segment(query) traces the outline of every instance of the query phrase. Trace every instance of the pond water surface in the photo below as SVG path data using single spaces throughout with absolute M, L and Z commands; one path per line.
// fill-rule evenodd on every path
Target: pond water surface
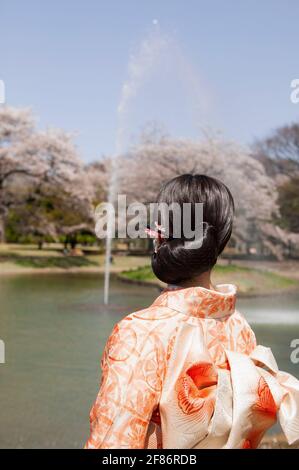
M 0 277 L 1 312 L 0 317 L 0 337 L 6 344 L 6 363 L 0 365 L 0 448 L 57 448 L 82 448 L 88 435 L 90 407 L 98 391 L 99 373 L 99 361 L 105 342 L 115 323 L 126 314 L 151 304 L 158 293 L 157 288 L 136 286 L 112 280 L 111 306 L 103 306 L 103 278 L 94 274 L 45 274 L 41 275 Z M 299 366 L 290 361 L 290 341 L 299 337 L 299 294 L 262 298 L 240 299 L 237 304 L 254 328 L 259 342 L 272 348 L 281 369 L 290 372 L 299 378 Z

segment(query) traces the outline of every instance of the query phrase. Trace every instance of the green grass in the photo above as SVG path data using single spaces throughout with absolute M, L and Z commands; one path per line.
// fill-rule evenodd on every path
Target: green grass
M 0 270 L 2 274 L 14 272 L 18 272 L 44 268 L 51 269 L 61 268 L 62 269 L 74 268 L 79 269 L 97 268 L 103 271 L 105 263 L 105 255 L 99 252 L 97 248 L 90 247 L 89 248 L 78 246 L 78 250 L 84 250 L 85 254 L 78 252 L 79 256 L 63 256 L 63 245 L 59 244 L 46 244 L 41 251 L 34 245 L 0 244 Z M 136 256 L 114 255 L 111 268 L 113 272 L 120 272 L 141 266 L 147 265 L 151 262 L 149 257 Z
M 58 268 L 63 269 L 75 268 L 80 269 L 98 268 L 103 271 L 105 262 L 105 256 L 91 249 L 88 254 L 77 256 L 64 256 L 62 252 L 63 246 L 58 244 L 47 244 L 41 251 L 34 245 L 0 244 L 0 269 L 2 274 L 17 271 L 26 271 L 43 268 L 54 269 Z M 285 291 L 292 288 L 299 288 L 299 282 L 277 271 L 272 271 L 236 265 L 237 264 L 226 264 L 222 259 L 213 271 L 212 280 L 214 284 L 227 283 L 232 283 L 237 285 L 240 294 L 255 295 L 278 293 Z M 120 273 L 121 277 L 129 280 L 153 283 L 164 285 L 154 275 L 150 266 L 150 257 L 115 255 L 113 263 L 111 267 L 113 272 Z
M 0 255 L 0 263 L 8 261 L 13 262 L 17 266 L 29 268 L 61 268 L 65 269 L 75 267 L 79 267 L 96 266 L 99 264 L 83 256 L 21 256 L 17 254 L 9 253 L 10 254 Z
M 149 266 L 145 266 L 135 269 L 131 269 L 127 271 L 123 271 L 121 274 L 122 277 L 132 280 L 141 281 L 153 281 L 157 280 L 157 279 L 153 273 L 151 267 Z
M 249 294 L 253 295 L 258 294 L 266 294 L 292 288 L 293 287 L 298 286 L 298 281 L 292 279 L 279 274 L 278 273 L 245 267 L 242 267 L 231 264 L 232 265 L 217 265 L 214 269 L 212 275 L 212 279 L 215 284 L 228 283 L 232 283 L 237 285 L 238 289 L 241 294 Z M 122 272 L 121 277 L 134 281 L 153 282 L 159 282 L 153 273 L 150 266 L 136 268 L 135 269 Z

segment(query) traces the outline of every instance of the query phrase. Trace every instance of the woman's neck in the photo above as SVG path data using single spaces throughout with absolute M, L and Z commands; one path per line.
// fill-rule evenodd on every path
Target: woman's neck
M 202 287 L 208 289 L 215 290 L 212 284 L 211 279 L 211 271 L 209 271 L 202 273 L 202 274 L 191 279 L 180 283 L 180 286 L 187 288 L 188 287 Z

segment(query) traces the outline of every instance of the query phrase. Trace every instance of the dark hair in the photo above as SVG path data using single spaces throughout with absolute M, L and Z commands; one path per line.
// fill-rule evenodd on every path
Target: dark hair
M 234 213 L 234 201 L 229 189 L 220 180 L 204 175 L 183 174 L 165 183 L 162 187 L 157 198 L 157 203 L 165 203 L 169 205 L 177 202 L 181 208 L 183 203 L 191 203 L 191 225 L 194 231 L 194 211 L 195 203 L 203 203 L 203 241 L 200 248 L 191 249 L 184 246 L 186 238 L 172 238 L 173 226 L 173 218 L 170 211 L 169 218 L 169 238 L 163 240 L 156 252 L 152 256 L 152 268 L 155 274 L 161 281 L 171 284 L 176 284 L 193 278 L 210 269 L 216 264 L 217 258 L 225 247 L 231 236 Z

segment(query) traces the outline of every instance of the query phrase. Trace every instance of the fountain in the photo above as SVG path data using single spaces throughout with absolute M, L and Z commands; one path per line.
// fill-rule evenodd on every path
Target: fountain
M 131 101 L 136 95 L 148 73 L 152 70 L 162 51 L 169 45 L 169 39 L 161 34 L 157 20 L 153 20 L 154 27 L 149 34 L 142 42 L 139 49 L 136 54 L 131 55 L 128 66 L 128 78 L 124 83 L 122 87 L 120 101 L 117 109 L 118 127 L 116 140 L 115 153 L 112 158 L 111 173 L 108 194 L 108 202 L 114 204 L 117 197 L 118 173 L 117 157 L 124 151 L 124 137 L 126 129 L 126 119 Z M 110 210 L 108 214 L 107 225 L 105 264 L 104 291 L 104 304 L 107 305 L 109 301 L 109 290 L 111 262 L 113 214 Z
M 202 109 L 206 108 L 203 97 L 202 90 L 202 86 L 199 82 L 197 77 L 189 63 L 185 58 L 177 44 L 174 40 L 167 35 L 161 32 L 158 20 L 154 18 L 152 29 L 142 42 L 136 53 L 131 55 L 128 64 L 128 77 L 122 85 L 120 101 L 117 110 L 117 117 L 118 125 L 116 139 L 115 152 L 112 158 L 110 178 L 108 193 L 108 202 L 114 205 L 117 198 L 118 180 L 119 179 L 118 158 L 125 150 L 125 139 L 127 128 L 128 116 L 132 102 L 138 93 L 142 86 L 161 58 L 163 54 L 167 53 L 175 63 L 175 70 L 179 79 L 183 81 L 193 96 L 193 105 L 198 113 L 198 104 L 200 101 Z M 109 290 L 111 263 L 112 243 L 113 235 L 112 230 L 114 223 L 113 219 L 114 215 L 110 210 L 107 215 L 107 226 L 104 283 L 104 304 L 107 305 L 109 301 Z

